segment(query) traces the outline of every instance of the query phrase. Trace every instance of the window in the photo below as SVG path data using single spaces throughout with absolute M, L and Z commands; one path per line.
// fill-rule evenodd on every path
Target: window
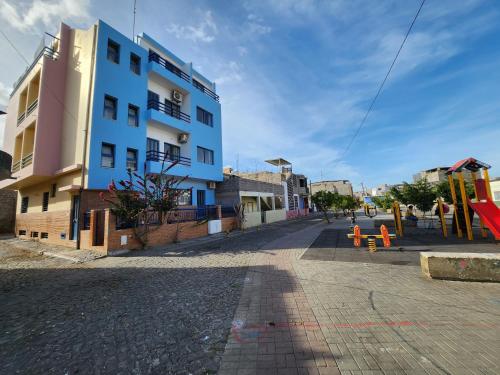
M 198 162 L 213 165 L 214 163 L 214 154 L 212 150 L 207 149 L 198 146 L 197 149 L 197 158 Z
M 301 187 L 305 187 L 305 180 L 303 179 L 299 179 L 299 186 Z
M 130 57 L 130 70 L 134 73 L 138 75 L 142 74 L 141 73 L 141 67 L 140 69 L 141 62 L 141 58 L 135 54 L 131 52 Z
M 34 238 L 38 238 L 39 234 L 37 231 L 32 231 L 31 233 L 31 237 Z
M 111 144 L 103 143 L 102 142 L 101 155 L 101 167 L 108 168 L 114 168 L 115 158 L 115 146 Z
M 42 206 L 42 212 L 48 211 L 49 197 L 49 192 L 45 192 L 43 193 Z
M 205 192 L 206 194 L 205 190 L 197 190 L 197 205 L 198 207 L 202 207 L 205 206 L 206 199 L 204 198 L 206 197 Z
M 166 154 L 166 158 L 173 161 L 179 161 L 180 159 L 180 147 L 178 146 L 167 143 L 164 143 L 164 153 Z
M 197 120 L 209 126 L 213 127 L 213 114 L 199 107 L 197 107 Z
M 117 118 L 117 99 L 113 97 L 107 95 L 105 96 L 104 105 L 104 112 L 103 114 L 104 118 L 112 120 L 116 120 Z
M 57 189 L 57 183 L 56 185 L 55 183 L 51 185 L 51 196 L 53 199 L 56 195 Z
M 21 204 L 21 213 L 27 213 L 29 202 L 29 197 L 22 197 Z
M 26 234 L 26 230 L 19 230 L 19 236 L 25 236 Z
M 148 90 L 148 109 L 153 108 L 151 109 L 159 110 L 159 94 L 156 93 Z
M 118 44 L 110 39 L 108 39 L 107 55 L 107 59 L 112 62 L 119 64 L 120 48 L 119 44 Z
M 126 161 L 126 168 L 132 171 L 136 171 L 137 169 L 138 160 L 137 159 L 137 150 L 128 148 L 127 150 Z
M 181 190 L 177 197 L 177 205 L 180 206 L 192 205 L 192 194 L 191 189 L 179 189 Z
M 165 99 L 165 107 L 164 112 L 169 115 L 176 118 L 180 119 L 180 115 L 181 111 L 180 112 L 181 107 L 177 104 L 172 102 L 167 99 Z
M 139 125 L 139 110 L 136 106 L 129 104 L 128 109 L 128 125 L 131 126 L 138 127 Z
M 494 194 L 494 201 L 500 201 L 500 191 L 494 191 L 493 196 Z
M 48 239 L 48 233 L 46 232 L 41 232 L 41 239 Z
M 147 138 L 147 146 L 146 150 L 147 154 L 147 158 L 148 160 L 157 161 L 159 160 L 159 141 L 155 139 Z

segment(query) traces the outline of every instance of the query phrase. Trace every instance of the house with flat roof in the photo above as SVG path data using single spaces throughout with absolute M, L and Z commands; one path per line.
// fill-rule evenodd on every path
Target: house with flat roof
M 11 178 L 0 182 L 0 188 L 12 189 L 18 192 L 16 235 L 23 237 L 40 238 L 49 242 L 78 247 L 85 211 L 105 206 L 98 193 L 106 191 L 109 182 L 126 179 L 129 172 L 160 173 L 163 161 L 177 163 L 169 172 L 172 176 L 189 177 L 180 186 L 183 190 L 178 202 L 180 206 L 199 207 L 215 204 L 215 182 L 223 180 L 222 169 L 221 108 L 214 83 L 195 70 L 190 63 L 183 61 L 149 35 L 143 34 L 133 41 L 100 19 L 88 29 L 76 29 L 62 23 L 58 33 L 46 44 L 39 49 L 33 62 L 15 83 L 8 105 L 3 149 L 12 156 Z

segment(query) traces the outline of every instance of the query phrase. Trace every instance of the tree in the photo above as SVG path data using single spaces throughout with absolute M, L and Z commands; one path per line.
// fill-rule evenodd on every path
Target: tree
M 378 196 L 372 197 L 372 201 L 374 202 L 376 206 L 385 210 L 391 209 L 392 205 L 395 200 L 392 195 L 388 192 L 387 192 L 382 196 Z
M 133 228 L 134 237 L 140 243 L 143 248 L 148 244 L 148 236 L 154 225 L 156 229 L 162 224 L 167 221 L 173 211 L 177 206 L 177 199 L 182 192 L 179 186 L 187 177 L 178 179 L 167 175 L 168 171 L 178 163 L 176 161 L 165 167 L 165 161 L 164 159 L 160 173 L 154 174 L 145 172 L 141 175 L 129 171 L 128 175 L 128 179 L 119 181 L 117 186 L 113 180 L 108 186 L 109 197 L 105 197 L 103 193 L 100 194 L 101 199 L 109 203 L 111 208 L 111 212 L 121 221 Z
M 328 210 L 333 207 L 336 197 L 335 193 L 330 192 L 322 190 L 317 192 L 313 194 L 311 198 L 317 209 L 323 213 L 326 221 L 330 223 L 328 216 Z
M 452 199 L 450 186 L 448 181 L 444 181 L 435 186 L 435 190 L 436 196 L 441 197 L 446 203 L 451 204 L 453 203 Z M 473 198 L 475 194 L 474 192 L 474 188 L 472 184 L 466 181 L 464 181 L 467 196 L 470 198 Z M 462 198 L 460 192 L 459 182 L 458 179 L 453 179 L 458 203 L 461 204 L 462 202 Z
M 431 210 L 434 204 L 436 198 L 436 194 L 435 190 L 431 184 L 425 178 L 419 180 L 413 184 L 406 184 L 407 186 L 405 190 L 403 190 L 404 197 L 407 202 L 415 205 L 417 209 L 423 212 L 425 217 L 425 213 Z
M 344 215 L 347 215 L 348 212 L 354 210 L 358 207 L 358 201 L 353 197 L 349 195 L 340 195 L 340 208 L 344 211 Z

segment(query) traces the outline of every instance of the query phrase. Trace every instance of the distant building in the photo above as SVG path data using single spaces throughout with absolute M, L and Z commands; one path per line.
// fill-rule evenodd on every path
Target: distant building
M 314 194 L 319 191 L 326 191 L 335 192 L 342 195 L 347 195 L 354 196 L 354 194 L 351 182 L 348 180 L 332 180 L 328 181 L 322 181 L 311 183 L 311 194 Z
M 416 182 L 421 179 L 426 178 L 429 183 L 434 184 L 438 184 L 444 181 L 448 181 L 447 177 L 446 172 L 450 167 L 438 167 L 426 170 L 425 170 L 418 173 L 413 176 L 413 181 Z M 465 170 L 463 174 L 465 180 L 471 180 L 471 176 L 469 171 Z
M 374 196 L 382 196 L 389 192 L 391 185 L 386 184 L 382 184 L 375 188 L 372 188 L 371 191 L 371 195 Z
M 302 210 L 307 211 L 309 208 L 309 192 L 307 179 L 306 175 L 293 173 L 291 163 L 281 158 L 265 161 L 279 168 L 278 172 L 263 171 L 253 172 L 234 172 L 238 176 L 250 180 L 266 182 L 268 183 L 282 185 L 285 191 L 284 198 L 284 203 L 283 207 L 288 211 L 298 211 Z
M 493 200 L 496 204 L 496 205 L 500 207 L 500 177 L 496 178 L 495 178 L 490 181 L 490 187 Z

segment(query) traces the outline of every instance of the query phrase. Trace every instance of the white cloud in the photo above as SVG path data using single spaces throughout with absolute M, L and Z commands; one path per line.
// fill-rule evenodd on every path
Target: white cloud
M 221 73 L 219 77 L 214 80 L 219 85 L 229 84 L 236 83 L 241 81 L 243 76 L 241 68 L 238 63 L 234 61 L 231 61 L 227 64 L 221 64 Z
M 208 11 L 204 13 L 202 20 L 198 24 L 198 26 L 194 26 L 190 25 L 186 26 L 177 24 L 173 24 L 167 27 L 166 30 L 167 32 L 172 34 L 178 39 L 184 39 L 191 40 L 195 42 L 203 42 L 208 43 L 214 41 L 218 30 L 217 26 L 213 18 L 211 11 Z
M 264 22 L 262 18 L 257 16 L 257 15 L 251 13 L 247 17 L 247 23 L 246 23 L 248 30 L 249 33 L 253 35 L 264 35 L 270 33 L 273 29 L 269 26 L 264 24 Z
M 90 18 L 89 11 L 89 0 L 81 0 L 77 1 L 71 0 L 59 0 L 53 1 L 39 0 L 35 0 L 29 4 L 24 3 L 13 5 L 10 1 L 2 0 L 0 3 L 0 17 L 4 19 L 11 27 L 22 32 L 37 32 L 38 27 L 52 27 L 60 20 L 67 20 L 86 21 Z
M 6 85 L 2 82 L 0 82 L 0 108 L 2 107 L 6 107 L 8 103 L 10 95 L 11 89 L 11 88 Z

